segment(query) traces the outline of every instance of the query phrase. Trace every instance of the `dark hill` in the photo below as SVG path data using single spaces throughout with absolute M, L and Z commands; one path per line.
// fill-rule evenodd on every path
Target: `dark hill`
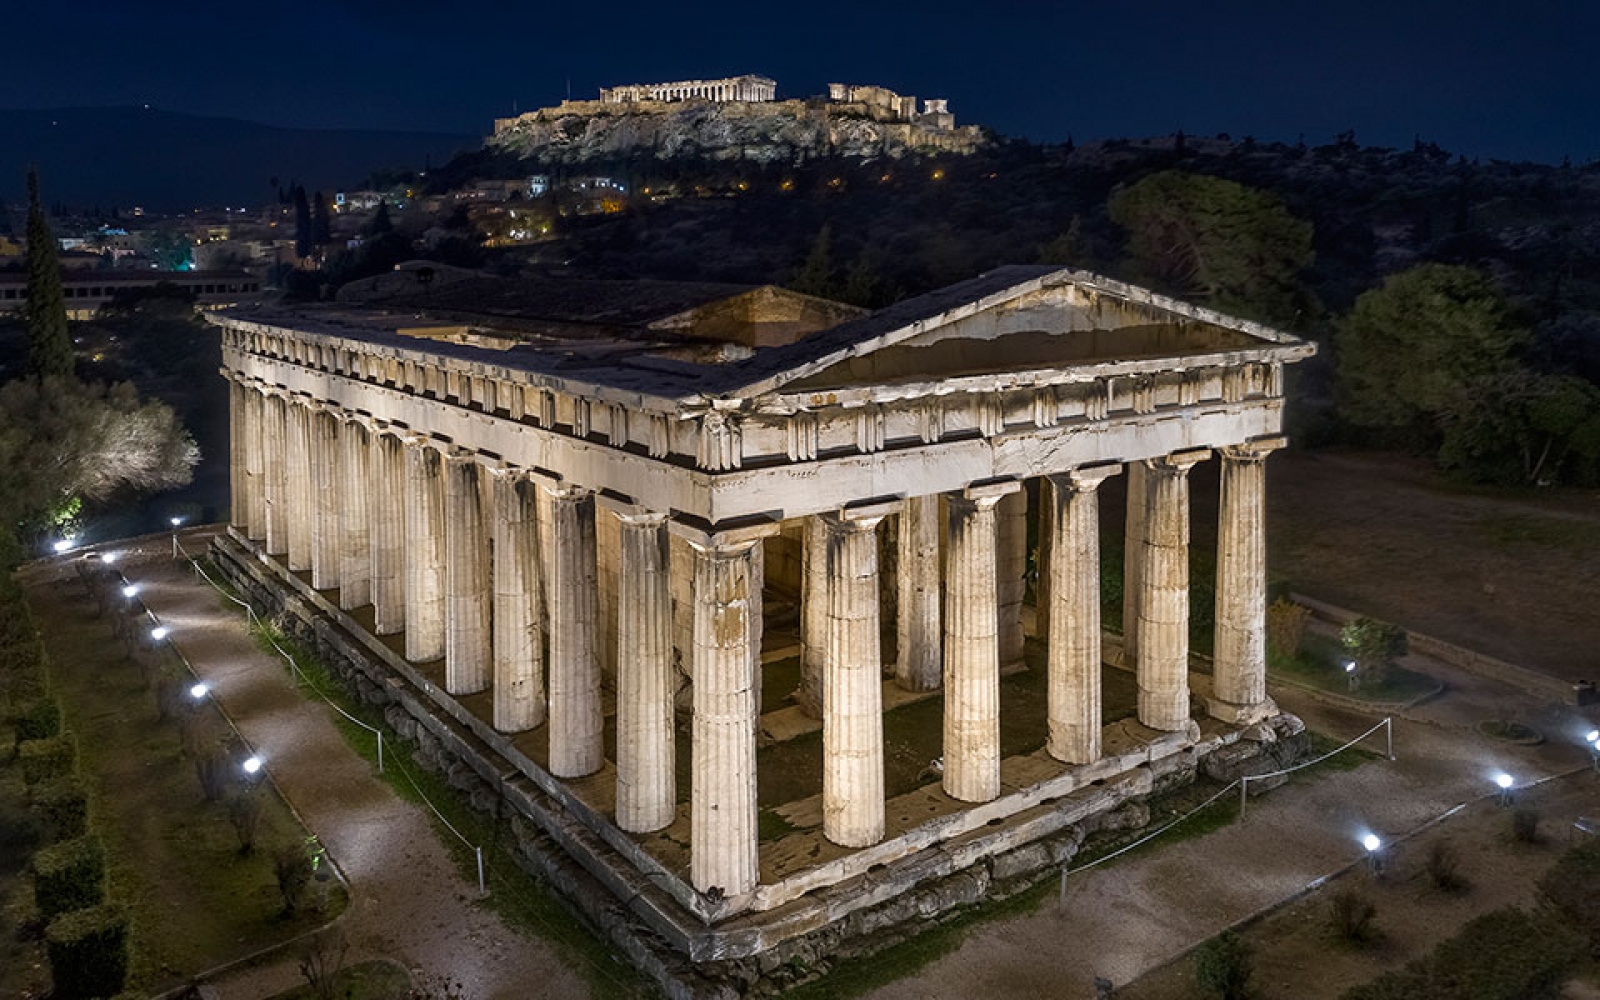
M 80 208 L 140 205 L 160 212 L 227 204 L 260 204 L 273 196 L 268 179 L 277 176 L 286 185 L 292 177 L 311 189 L 355 186 L 373 169 L 402 166 L 421 169 L 427 161 L 443 163 L 454 154 L 479 143 L 480 137 L 418 132 L 292 129 L 233 119 L 196 116 L 135 107 L 0 111 L 0 202 L 24 198 L 26 166 L 35 162 L 41 171 L 47 199 Z

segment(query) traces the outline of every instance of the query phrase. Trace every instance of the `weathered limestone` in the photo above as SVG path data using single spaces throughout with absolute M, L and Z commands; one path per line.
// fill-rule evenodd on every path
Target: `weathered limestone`
M 897 685 L 908 691 L 929 691 L 938 689 L 941 681 L 941 597 L 940 546 L 941 528 L 938 495 L 907 498 L 900 513 L 899 542 L 897 628 L 898 644 L 895 677 Z
M 1022 617 L 1026 586 L 1028 498 L 1026 490 L 1020 489 L 1003 497 L 996 509 L 997 552 L 996 556 L 997 624 L 1000 664 L 1009 666 L 1023 662 L 1025 640 Z
M 792 697 L 806 715 L 816 719 L 822 717 L 828 628 L 827 532 L 818 516 L 805 518 L 804 527 L 801 614 L 801 674 L 799 686 Z
M 314 512 L 314 493 L 311 469 L 313 450 L 310 407 L 299 401 L 290 399 L 286 407 L 288 442 L 283 455 L 287 484 L 287 565 L 292 572 L 303 572 L 312 569 L 312 533 L 311 524 Z
M 845 847 L 867 847 L 882 839 L 884 831 L 884 803 L 882 695 L 876 527 L 884 513 L 876 510 L 870 514 L 824 515 L 828 585 L 828 642 L 825 662 L 823 732 L 823 834 L 831 841 Z
M 499 469 L 493 477 L 493 645 L 494 670 L 493 727 L 502 732 L 520 732 L 542 725 L 546 717 L 543 660 L 545 628 L 541 601 L 536 486 L 527 479 Z
M 551 502 L 553 551 L 548 591 L 550 634 L 549 703 L 549 756 L 551 772 L 559 777 L 579 777 L 594 773 L 604 766 L 596 554 L 595 504 L 593 494 L 581 489 L 557 488 L 548 490 Z
M 1207 450 L 1196 450 L 1145 461 L 1146 488 L 1145 537 L 1140 564 L 1140 585 L 1143 592 L 1138 629 L 1137 647 L 1138 719 L 1144 726 L 1169 732 L 1184 731 L 1192 726 L 1188 680 L 1189 636 L 1189 517 L 1188 470 L 1210 455 Z
M 996 508 L 1002 497 L 1018 488 L 1014 482 L 949 495 L 948 560 L 945 577 L 944 658 L 945 667 L 943 788 L 951 797 L 968 802 L 987 802 L 998 796 L 1000 788 L 998 596 L 996 576 Z
M 445 655 L 445 589 L 444 486 L 439 452 L 425 439 L 413 436 L 405 441 L 405 513 L 406 517 L 405 562 L 405 650 L 408 661 L 423 662 L 437 659 Z
M 1265 686 L 1266 658 L 1265 459 L 1270 452 L 1286 443 L 1281 437 L 1221 448 L 1221 465 L 1212 702 L 1207 706 L 1210 714 L 1225 721 L 1252 723 L 1276 711 L 1267 698 Z
M 406 626 L 407 537 L 406 504 L 407 487 L 405 446 L 401 439 L 383 425 L 376 425 L 370 435 L 369 471 L 372 484 L 367 494 L 369 518 L 371 569 L 371 600 L 373 605 L 376 635 L 399 634 Z
M 490 624 L 490 561 L 489 536 L 484 521 L 479 465 L 473 453 L 456 448 L 446 458 L 446 508 L 445 531 L 446 569 L 446 602 L 445 689 L 452 694 L 471 694 L 488 688 L 491 679 Z
M 1048 564 L 1050 606 L 1048 618 L 1048 751 L 1054 758 L 1070 764 L 1090 764 L 1100 759 L 1102 731 L 1100 585 L 1098 487 L 1105 479 L 1122 471 L 1114 464 L 1080 468 L 1064 475 L 1047 477 L 1042 494 L 1042 529 L 1049 533 Z
M 284 556 L 288 550 L 290 505 L 285 456 L 289 433 L 288 405 L 281 395 L 271 394 L 265 398 L 265 417 L 262 434 L 263 477 L 264 481 L 263 497 L 264 545 L 266 553 L 273 556 Z
M 669 585 L 669 537 L 664 513 L 619 513 L 621 532 L 619 579 L 617 661 L 617 757 L 616 818 L 620 828 L 641 834 L 664 828 L 676 818 L 676 801 L 673 702 L 675 687 L 672 660 L 672 613 Z
M 320 591 L 340 587 L 340 541 L 341 530 L 339 421 L 326 407 L 316 406 L 309 415 L 312 449 L 309 455 L 311 470 L 313 505 L 310 516 L 312 586 Z
M 691 807 L 691 882 L 696 890 L 734 896 L 751 891 L 758 883 L 756 739 L 760 704 L 760 677 L 762 549 L 758 539 L 724 543 L 700 540 L 692 542 L 695 553 L 695 598 Z
M 236 528 L 246 528 L 248 524 L 248 504 L 245 477 L 246 397 L 247 389 L 235 379 L 229 379 L 229 477 L 230 491 L 229 524 Z
M 1123 559 L 1122 666 L 1127 669 L 1135 669 L 1138 663 L 1138 626 L 1144 595 L 1142 580 L 1143 549 L 1145 544 L 1147 495 L 1146 471 L 1142 462 L 1127 463 L 1126 500 Z
M 246 535 L 250 540 L 260 542 L 266 538 L 266 480 L 265 453 L 268 415 L 267 396 L 252 387 L 246 393 L 245 455 Z
M 367 429 L 358 421 L 346 420 L 339 424 L 339 477 L 340 531 L 337 541 L 339 552 L 340 607 L 346 611 L 372 603 L 372 538 L 369 497 L 371 478 L 369 460 L 371 449 Z

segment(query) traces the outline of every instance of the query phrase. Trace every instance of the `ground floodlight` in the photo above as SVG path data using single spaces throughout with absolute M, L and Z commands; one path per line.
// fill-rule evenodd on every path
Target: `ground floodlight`
M 125 585 L 122 589 L 122 593 L 125 598 L 133 598 L 138 592 L 138 587 L 132 583 Z
M 168 637 L 169 629 L 164 626 L 157 626 L 151 630 L 150 635 L 153 640 L 160 641 Z
M 1591 730 L 1586 734 L 1585 739 L 1586 742 L 1592 744 L 1600 744 L 1600 729 Z
M 71 539 L 63 538 L 53 542 L 53 550 L 57 553 L 63 553 L 67 551 L 71 548 L 73 543 Z
M 184 522 L 182 517 L 175 516 L 169 518 L 169 522 L 174 529 L 179 526 Z
M 204 697 L 208 693 L 208 688 L 206 684 L 202 682 L 198 682 L 192 686 L 189 690 L 191 697 L 198 700 Z
M 1363 847 L 1369 852 L 1376 852 L 1381 846 L 1381 841 L 1379 837 L 1374 834 L 1368 833 L 1363 837 L 1361 842 Z
M 1353 661 L 1349 661 L 1344 666 L 1345 673 L 1354 673 L 1358 665 Z
M 105 564 L 112 564 L 117 560 L 119 553 L 115 552 L 101 553 L 99 557 Z
M 244 771 L 249 774 L 256 774 L 261 768 L 263 763 L 259 756 L 252 755 L 243 762 L 242 766 Z
M 1502 772 L 1496 775 L 1493 780 L 1498 787 L 1503 790 L 1509 790 L 1515 782 L 1511 775 Z

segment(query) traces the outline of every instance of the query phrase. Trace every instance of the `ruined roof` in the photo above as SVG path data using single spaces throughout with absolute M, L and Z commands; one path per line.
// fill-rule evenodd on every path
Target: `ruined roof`
M 401 311 L 412 309 L 435 315 L 450 314 L 481 320 L 531 320 L 600 327 L 612 330 L 642 327 L 693 308 L 748 292 L 759 286 L 720 283 L 643 280 L 624 281 L 597 279 L 478 277 L 427 290 L 388 297 L 374 304 Z

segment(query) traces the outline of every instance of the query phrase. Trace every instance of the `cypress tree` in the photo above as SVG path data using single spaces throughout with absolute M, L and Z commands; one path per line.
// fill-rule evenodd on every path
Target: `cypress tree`
M 313 250 L 311 212 L 304 188 L 296 185 L 292 193 L 295 215 L 295 235 L 296 255 L 301 258 L 309 257 Z
M 320 248 L 332 243 L 329 209 L 321 191 L 315 193 L 312 211 L 312 235 L 313 243 Z
M 27 296 L 25 315 L 29 338 L 28 373 L 33 378 L 58 377 L 72 378 L 74 371 L 74 361 L 56 244 L 40 202 L 37 170 L 31 168 L 28 175 L 29 211 L 26 234 Z

